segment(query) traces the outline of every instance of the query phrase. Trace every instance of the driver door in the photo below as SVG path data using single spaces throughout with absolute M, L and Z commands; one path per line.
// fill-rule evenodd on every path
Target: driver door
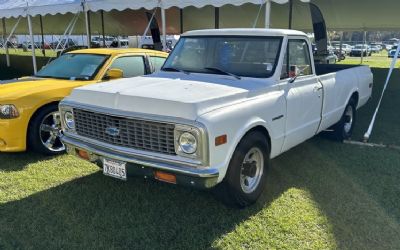
M 323 99 L 323 92 L 322 85 L 318 80 L 313 70 L 310 53 L 309 46 L 305 39 L 289 39 L 283 68 L 281 77 L 283 81 L 287 81 L 287 94 L 286 98 L 287 106 L 286 133 L 285 141 L 283 147 L 284 152 L 304 141 L 315 135 L 318 130 L 321 118 Z M 293 82 L 290 81 L 296 74 L 297 76 Z

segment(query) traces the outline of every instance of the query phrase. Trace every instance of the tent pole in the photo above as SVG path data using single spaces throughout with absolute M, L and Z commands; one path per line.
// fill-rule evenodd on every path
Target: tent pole
M 104 22 L 104 12 L 102 9 L 100 13 L 101 15 L 101 25 L 102 31 L 103 43 L 103 47 L 106 47 L 105 33 Z
M 215 17 L 215 29 L 219 29 L 219 15 L 220 11 L 219 7 L 214 7 Z
M 83 10 L 85 14 L 86 33 L 87 39 L 87 45 L 89 49 L 91 46 L 90 28 L 90 17 L 89 10 L 87 10 L 86 3 L 87 2 L 83 2 Z
M 293 0 L 289 0 L 289 29 L 292 29 L 292 25 L 293 11 Z
M 341 61 L 340 58 L 342 53 L 343 47 L 343 30 L 340 34 L 340 42 L 339 57 L 339 61 Z
M 8 47 L 8 39 L 6 39 L 6 21 L 4 17 L 2 18 L 3 32 L 3 42 L 5 43 L 4 45 L 6 56 L 6 61 L 7 67 L 10 67 L 10 59 Z
M 271 2 L 270 0 L 266 0 L 265 13 L 265 28 L 270 28 L 271 16 Z
M 42 19 L 42 15 L 39 15 L 40 24 L 41 34 L 42 53 L 45 57 L 46 55 L 44 46 L 45 42 L 44 39 L 43 24 Z
M 364 31 L 363 34 L 363 47 L 365 47 L 366 43 L 366 31 Z M 363 64 L 364 54 L 363 49 L 365 48 L 363 48 L 361 52 L 361 64 Z M 366 56 L 368 56 L 368 47 L 366 50 Z
M 167 50 L 166 45 L 167 41 L 166 40 L 166 22 L 165 9 L 163 8 L 161 8 L 161 12 L 162 24 L 163 40 L 162 42 L 163 50 L 164 51 L 166 51 Z
M 181 35 L 184 31 L 183 24 L 183 10 L 181 7 L 180 12 L 180 33 Z
M 38 73 L 37 72 L 37 66 L 36 61 L 35 48 L 34 37 L 33 33 L 32 24 L 31 16 L 29 15 L 27 15 L 28 27 L 30 36 L 31 44 L 32 57 L 33 65 L 34 74 Z

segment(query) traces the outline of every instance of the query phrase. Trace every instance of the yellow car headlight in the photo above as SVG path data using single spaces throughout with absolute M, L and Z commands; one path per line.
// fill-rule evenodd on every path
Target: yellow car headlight
M 4 105 L 0 105 L 0 119 L 11 119 L 18 118 L 19 116 L 19 112 L 17 108 L 13 105 L 11 104 L 6 104 Z

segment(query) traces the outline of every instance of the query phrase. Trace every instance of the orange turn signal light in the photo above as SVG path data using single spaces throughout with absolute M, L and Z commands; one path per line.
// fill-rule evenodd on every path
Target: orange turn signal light
M 172 174 L 163 172 L 161 171 L 155 171 L 154 175 L 157 180 L 169 183 L 176 184 L 176 176 Z
M 222 145 L 227 143 L 227 135 L 225 134 L 220 136 L 219 136 L 215 138 L 215 146 L 217 146 Z
M 89 155 L 90 154 L 86 151 L 82 150 L 77 150 L 77 153 L 79 157 L 85 160 L 89 160 L 88 161 L 90 160 Z

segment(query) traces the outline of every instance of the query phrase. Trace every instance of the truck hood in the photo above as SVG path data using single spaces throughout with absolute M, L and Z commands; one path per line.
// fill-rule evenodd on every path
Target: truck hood
M 81 81 L 62 80 L 58 79 L 45 78 L 27 77 L 22 78 L 2 81 L 0 81 L 0 101 L 21 99 L 22 98 L 33 94 L 40 93 L 50 90 L 55 90 L 59 88 L 63 88 L 67 87 L 71 88 L 71 86 L 80 86 L 85 83 Z
M 240 102 L 256 94 L 268 85 L 267 79 L 247 79 L 238 80 L 230 76 L 217 75 L 197 74 L 193 73 L 188 76 L 182 73 L 160 72 L 151 76 L 147 76 L 123 79 L 114 81 L 111 83 L 105 83 L 90 85 L 75 89 L 72 93 L 66 100 L 80 104 L 94 105 L 101 108 L 113 109 L 149 115 L 156 115 L 173 117 L 194 120 L 200 115 L 236 102 Z

